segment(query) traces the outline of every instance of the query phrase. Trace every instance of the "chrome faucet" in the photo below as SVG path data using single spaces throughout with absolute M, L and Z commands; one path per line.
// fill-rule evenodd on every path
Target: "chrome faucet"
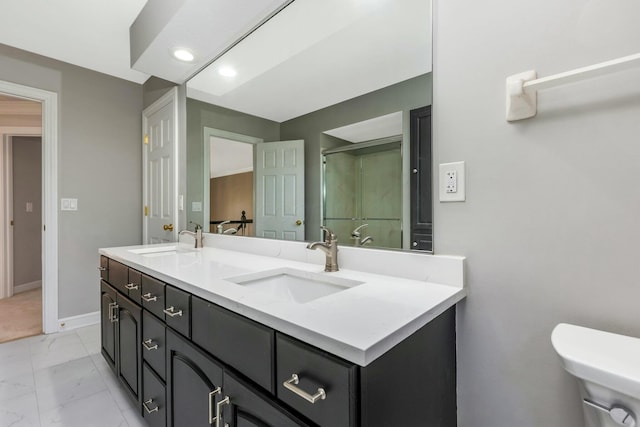
M 231 222 L 230 220 L 226 220 L 217 225 L 216 229 L 218 234 L 236 234 L 238 230 L 234 228 L 230 228 L 226 230 L 225 231 L 223 226 L 230 223 Z
M 361 239 L 361 235 L 360 230 L 365 227 L 369 225 L 367 224 L 363 224 L 358 227 L 352 231 L 351 236 L 355 241 L 354 245 L 357 246 L 362 246 L 365 244 L 373 241 L 373 238 L 370 236 Z
M 202 226 L 198 224 L 191 221 L 190 220 L 190 224 L 194 224 L 195 226 L 195 232 L 192 232 L 188 230 L 183 230 L 179 232 L 179 236 L 180 235 L 186 234 L 192 236 L 195 240 L 195 248 L 202 248 L 203 246 L 203 239 Z
M 307 244 L 307 249 L 313 249 L 311 250 L 319 249 L 323 251 L 326 257 L 325 268 L 325 272 L 335 272 L 339 270 L 337 259 L 337 254 L 338 250 L 337 245 L 337 236 L 329 229 L 323 226 L 321 226 L 324 236 L 324 242 L 315 242 Z

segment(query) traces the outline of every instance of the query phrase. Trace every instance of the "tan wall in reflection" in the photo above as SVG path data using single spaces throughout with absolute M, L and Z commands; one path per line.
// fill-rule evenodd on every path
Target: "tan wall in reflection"
M 216 221 L 221 221 L 228 220 L 235 221 L 240 220 L 242 210 L 246 211 L 246 215 L 247 219 L 254 219 L 253 198 L 253 172 L 248 172 L 215 178 L 210 179 L 210 204 L 211 220 Z M 253 224 L 247 224 L 244 236 L 253 236 Z M 237 228 L 239 224 L 226 224 L 225 229 L 231 227 Z M 210 232 L 216 233 L 216 225 L 210 225 Z M 238 234 L 242 234 L 239 230 Z

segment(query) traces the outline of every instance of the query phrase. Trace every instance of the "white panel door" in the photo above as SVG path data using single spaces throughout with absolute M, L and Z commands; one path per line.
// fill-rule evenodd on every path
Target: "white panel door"
M 159 243 L 175 241 L 177 230 L 176 222 L 177 218 L 176 203 L 176 171 L 175 110 L 175 105 L 172 100 L 146 117 L 145 130 L 146 134 L 145 153 L 145 202 L 144 243 Z
M 304 140 L 294 140 L 256 144 L 257 157 L 255 173 L 256 178 L 256 211 L 255 224 L 256 236 L 289 240 L 305 240 L 304 213 Z

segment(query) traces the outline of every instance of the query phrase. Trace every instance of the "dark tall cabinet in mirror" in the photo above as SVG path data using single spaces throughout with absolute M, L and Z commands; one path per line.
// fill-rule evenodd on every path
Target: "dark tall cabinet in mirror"
M 432 152 L 431 129 L 431 105 L 410 111 L 410 133 L 411 195 L 411 249 L 429 251 L 433 251 L 432 178 Z

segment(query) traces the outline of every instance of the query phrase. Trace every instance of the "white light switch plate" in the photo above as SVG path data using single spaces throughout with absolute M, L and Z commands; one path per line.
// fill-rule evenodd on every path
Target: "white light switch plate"
M 61 211 L 77 211 L 78 209 L 78 200 L 74 198 L 75 199 L 67 198 L 63 198 L 62 197 L 60 207 Z
M 456 202 L 465 201 L 465 165 L 464 160 L 460 162 L 458 162 L 439 164 L 439 200 L 442 202 Z
M 192 212 L 201 212 L 202 210 L 202 202 L 192 202 Z

